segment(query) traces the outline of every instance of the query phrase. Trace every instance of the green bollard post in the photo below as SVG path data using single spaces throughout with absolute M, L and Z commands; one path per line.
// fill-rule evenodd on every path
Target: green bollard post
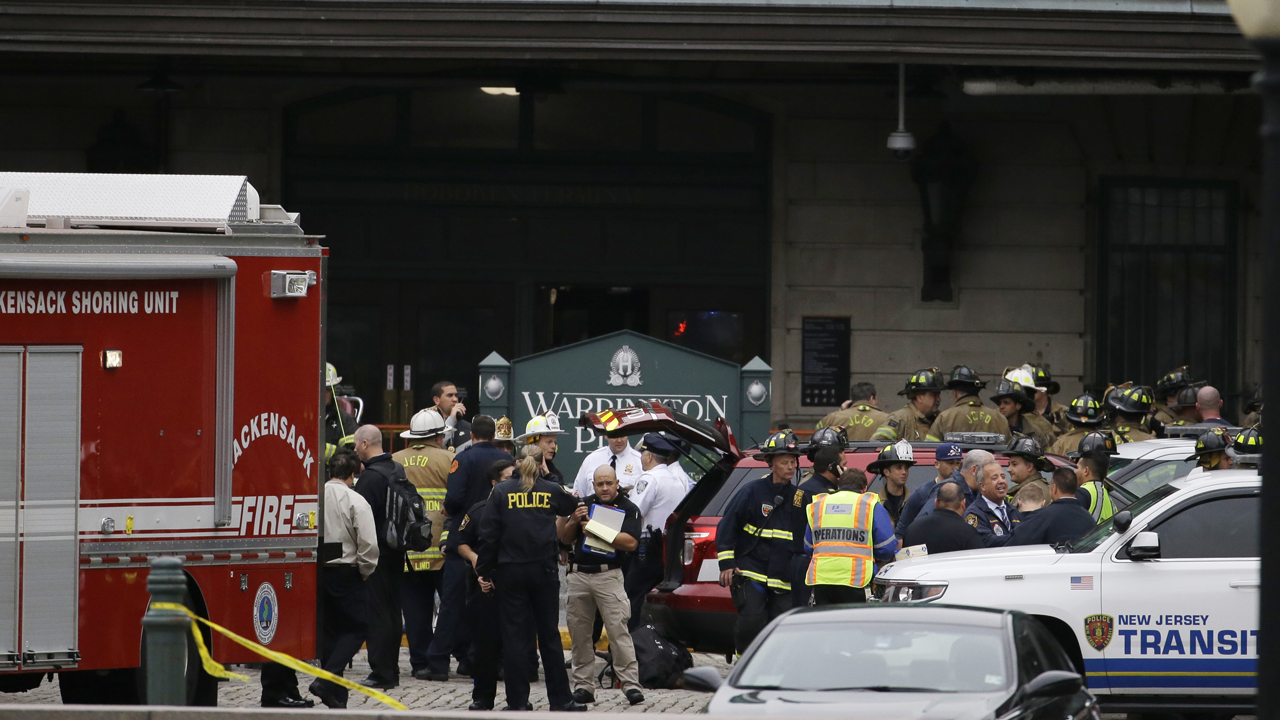
M 161 610 L 149 607 L 143 619 L 146 641 L 146 702 L 150 705 L 186 706 L 186 656 L 190 619 L 182 613 L 171 610 Z M 147 585 L 152 601 L 182 604 L 187 585 L 181 558 L 167 556 L 151 558 Z

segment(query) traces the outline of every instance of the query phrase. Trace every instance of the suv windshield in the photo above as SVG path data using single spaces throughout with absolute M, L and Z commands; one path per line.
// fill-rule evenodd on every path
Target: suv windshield
M 1066 551 L 1073 553 L 1084 553 L 1091 552 L 1107 538 L 1114 533 L 1113 517 L 1102 522 L 1090 533 L 1066 545 Z M 1178 489 L 1171 485 L 1164 485 L 1149 493 L 1130 505 L 1126 509 L 1135 519 L 1152 506 Z
M 828 622 L 820 624 L 781 625 L 768 635 L 733 682 L 734 688 L 814 691 L 859 690 L 870 692 L 994 692 L 1006 688 L 1012 679 L 1002 631 L 997 628 L 913 623 L 880 623 Z

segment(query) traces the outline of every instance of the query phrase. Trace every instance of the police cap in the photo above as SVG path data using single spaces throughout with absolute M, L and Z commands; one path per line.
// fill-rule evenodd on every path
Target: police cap
M 678 452 L 675 446 L 668 439 L 657 433 L 647 433 L 637 446 L 637 450 L 641 452 L 647 451 L 664 458 L 677 456 Z

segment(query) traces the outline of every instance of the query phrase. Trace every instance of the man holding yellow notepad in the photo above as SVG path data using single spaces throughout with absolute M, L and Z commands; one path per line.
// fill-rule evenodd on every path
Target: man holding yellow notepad
M 574 548 L 568 569 L 566 615 L 572 650 L 572 681 L 575 702 L 586 704 L 595 703 L 593 692 L 594 646 L 592 641 L 593 621 L 598 608 L 607 630 L 615 671 L 632 706 L 643 701 L 634 647 L 627 626 L 632 611 L 625 592 L 622 565 L 627 555 L 636 548 L 641 532 L 641 515 L 637 507 L 619 493 L 617 475 L 609 465 L 602 465 L 593 472 L 594 494 L 584 499 L 572 516 L 557 518 L 557 532 L 561 542 Z

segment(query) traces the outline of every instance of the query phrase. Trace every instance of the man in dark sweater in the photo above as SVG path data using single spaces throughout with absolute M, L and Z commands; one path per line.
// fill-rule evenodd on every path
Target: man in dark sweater
M 404 468 L 382 449 L 382 432 L 374 425 L 363 425 L 354 433 L 355 449 L 365 468 L 357 480 L 354 490 L 367 501 L 372 511 L 380 555 L 375 571 L 366 581 L 368 609 L 368 633 L 366 642 L 370 674 L 361 684 L 381 689 L 396 688 L 399 678 L 399 651 L 402 635 L 402 610 L 400 600 L 400 584 L 405 563 L 405 553 L 386 545 L 387 505 L 388 492 L 393 478 L 406 478 Z
M 1010 536 L 1008 545 L 1055 544 L 1078 539 L 1097 527 L 1094 519 L 1076 497 L 1077 481 L 1075 472 L 1068 468 L 1059 468 L 1054 472 L 1050 486 L 1050 503 L 1023 520 Z
M 939 485 L 935 499 L 935 512 L 920 518 L 907 529 L 904 547 L 924 545 L 929 555 L 971 549 L 980 549 L 984 547 L 981 539 L 976 530 L 963 520 L 962 514 L 965 510 L 964 495 L 958 483 L 948 482 Z

